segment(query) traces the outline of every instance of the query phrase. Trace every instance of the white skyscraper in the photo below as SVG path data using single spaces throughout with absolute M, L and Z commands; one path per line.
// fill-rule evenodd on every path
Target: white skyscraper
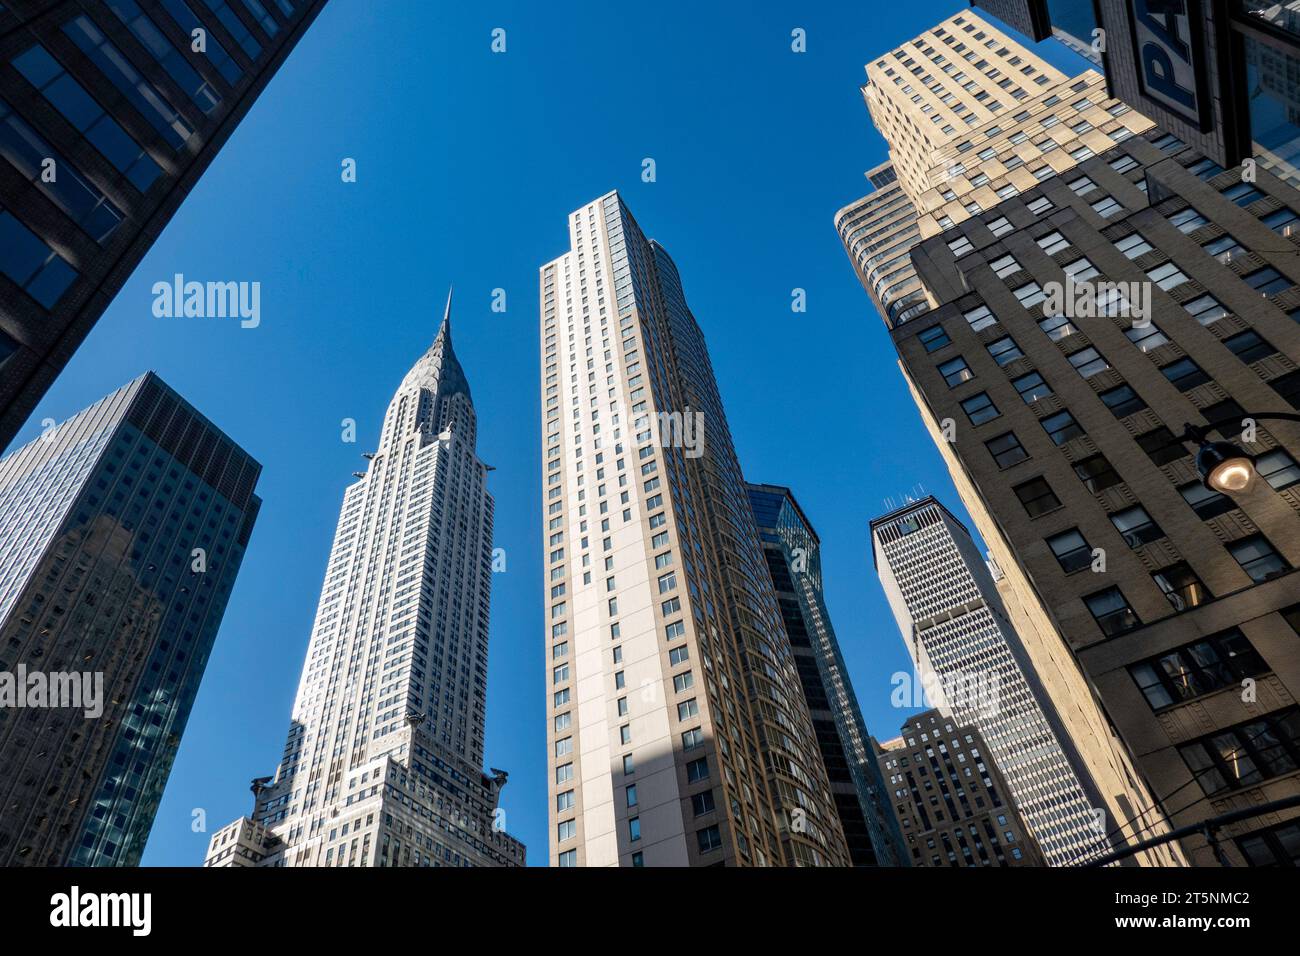
M 476 418 L 467 380 L 452 350 L 449 295 L 446 314 L 432 346 L 407 373 L 388 407 L 378 448 L 365 472 L 346 490 L 282 760 L 274 781 L 255 780 L 256 807 L 253 820 L 242 819 L 213 835 L 206 865 L 319 866 L 522 866 L 525 848 L 498 825 L 497 798 L 507 775 L 482 773 L 492 553 L 493 500 L 486 487 L 486 467 L 475 451 Z
M 966 529 L 933 497 L 927 497 L 871 521 L 875 564 L 883 588 L 921 680 L 935 678 L 936 698 L 919 706 L 935 705 L 959 723 L 978 726 L 1005 777 L 1012 795 L 1050 865 L 1061 866 L 1104 851 L 1109 845 L 1106 835 L 1116 824 L 1094 808 L 1105 806 L 1065 735 L 1009 620 L 990 573 Z
M 611 192 L 569 214 L 569 251 L 540 268 L 541 350 L 548 722 L 551 769 L 551 863 L 560 866 L 848 865 L 850 857 L 730 432 L 702 330 L 689 308 L 676 267 L 663 246 L 647 238 L 618 194 Z

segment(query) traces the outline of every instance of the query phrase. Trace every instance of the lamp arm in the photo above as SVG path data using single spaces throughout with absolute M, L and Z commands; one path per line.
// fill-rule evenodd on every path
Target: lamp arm
M 1300 413 L 1286 412 L 1264 412 L 1254 413 L 1246 412 L 1239 418 L 1228 419 L 1202 426 L 1185 423 L 1183 432 L 1179 437 L 1180 441 L 1200 443 L 1204 442 L 1208 433 L 1228 425 L 1239 424 L 1242 418 L 1271 421 L 1284 421 L 1300 423 Z

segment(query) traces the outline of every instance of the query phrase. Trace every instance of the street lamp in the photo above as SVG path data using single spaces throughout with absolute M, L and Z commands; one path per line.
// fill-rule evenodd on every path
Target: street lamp
M 1208 489 L 1219 493 L 1236 494 L 1248 491 L 1256 476 L 1254 457 L 1232 441 L 1209 440 L 1209 433 L 1225 426 L 1242 424 L 1237 418 L 1204 426 L 1186 423 L 1180 441 L 1197 443 L 1196 466 L 1203 484 Z M 1242 419 L 1300 422 L 1300 414 L 1280 412 L 1243 413 Z
M 1196 466 L 1204 484 L 1215 491 L 1233 493 L 1246 491 L 1252 483 L 1256 473 L 1252 457 L 1234 443 L 1219 441 L 1203 442 L 1196 455 Z

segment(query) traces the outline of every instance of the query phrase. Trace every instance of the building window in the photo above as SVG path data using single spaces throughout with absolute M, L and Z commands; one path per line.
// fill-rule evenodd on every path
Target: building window
M 1294 408 L 1300 409 L 1300 371 L 1295 371 L 1269 380 L 1267 384 Z
M 1275 269 L 1271 267 L 1265 267 L 1247 274 L 1242 277 L 1245 282 L 1263 295 L 1273 295 L 1291 288 L 1294 284 L 1291 280 L 1283 276 Z
M 1004 366 L 1017 359 L 1023 357 L 1023 353 L 1013 339 L 1009 336 L 1004 336 L 987 345 L 987 349 L 990 355 L 999 366 Z
M 1231 234 L 1225 234 L 1203 243 L 1202 247 L 1206 253 L 1221 263 L 1227 264 L 1236 254 L 1245 252 L 1244 248 L 1235 239 Z
M 0 261 L 0 271 L 47 310 L 52 309 L 78 276 L 72 266 L 6 210 L 0 209 L 0 246 L 4 251 Z
M 961 355 L 938 366 L 938 370 L 950 388 L 971 380 L 974 376 Z
M 1063 271 L 1067 277 L 1077 283 L 1091 280 L 1101 273 L 1087 257 L 1081 257 L 1063 266 Z
M 1139 233 L 1134 232 L 1115 241 L 1115 248 L 1131 260 L 1153 250 L 1152 245 Z
M 1188 281 L 1188 277 L 1172 262 L 1166 262 L 1146 272 L 1149 279 L 1157 284 L 1162 290 L 1169 291 Z
M 1203 226 L 1208 224 L 1208 220 L 1197 212 L 1194 208 L 1188 207 L 1168 217 L 1169 223 L 1185 234 L 1191 233 Z
M 1014 289 L 1013 293 L 1024 308 L 1029 309 L 1043 301 L 1046 296 L 1039 284 L 1035 282 L 1031 282 Z
M 1169 342 L 1169 340 L 1154 323 L 1149 322 L 1143 326 L 1132 325 L 1124 330 L 1125 336 L 1138 348 L 1145 353 Z
M 1256 473 L 1273 488 L 1279 491 L 1300 483 L 1300 467 L 1283 449 L 1275 449 L 1257 456 L 1255 463 Z
M 986 305 L 980 305 L 974 309 L 964 312 L 963 316 L 974 331 L 980 331 L 997 323 L 997 319 Z
M 1296 231 L 1297 225 L 1300 221 L 1300 216 L 1289 208 L 1284 207 L 1267 214 L 1261 218 L 1261 222 L 1270 228 L 1276 233 L 1288 237 Z
M 1065 238 L 1059 231 L 1054 231 L 1038 238 L 1037 243 L 1049 256 L 1069 247 L 1070 243 Z
M 109 41 L 84 14 L 64 24 L 63 31 L 83 52 L 169 145 L 174 150 L 179 149 L 194 132 L 192 125 L 172 107 L 165 94 L 139 73 L 114 44 Z
M 716 825 L 712 825 L 697 832 L 698 849 L 700 853 L 707 853 L 721 849 L 722 844 L 719 827 Z
M 1092 549 L 1077 528 L 1074 528 L 1045 539 L 1047 544 L 1065 573 L 1070 574 L 1086 569 L 1092 564 Z
M 1240 434 L 1241 429 L 1244 425 L 1245 413 L 1241 406 L 1236 402 L 1230 399 L 1225 399 L 1201 410 L 1201 414 L 1211 426 L 1211 430 L 1224 437 L 1232 438 Z
M 1231 351 L 1244 363 L 1249 364 L 1277 353 L 1277 349 L 1272 346 L 1253 330 L 1248 330 L 1223 340 L 1223 344 Z
M 1086 606 L 1105 636 L 1112 637 L 1128 632 L 1142 624 L 1118 587 L 1111 587 L 1082 598 Z
M 1179 491 L 1192 509 L 1204 521 L 1233 510 L 1237 507 L 1236 502 L 1230 497 L 1206 487 L 1199 480 L 1179 486 Z
M 1288 565 L 1263 535 L 1256 534 L 1228 544 L 1228 550 L 1255 583 L 1260 583 L 1281 575 L 1290 570 Z
M 1030 456 L 1015 436 L 1015 432 L 1008 432 L 983 443 L 997 464 L 997 468 L 1008 468 L 1026 459 Z
M 1182 757 L 1206 794 L 1212 796 L 1251 786 L 1293 771 L 1300 765 L 1300 708 L 1292 707 L 1266 715 L 1261 718 L 1225 729 L 1194 742 L 1179 747 Z
M 1017 260 L 1012 255 L 1006 255 L 989 262 L 989 266 L 999 278 L 1004 278 L 1021 270 L 1021 267 Z
M 1045 478 L 1041 476 L 1016 486 L 1012 489 L 1032 519 L 1055 510 L 1061 506 L 1061 502 L 1054 493 Z
M 1206 294 L 1198 297 L 1184 304 L 1184 309 L 1203 326 L 1208 326 L 1227 315 L 1229 311 L 1211 295 Z
M 1110 218 L 1124 211 L 1124 207 L 1117 200 L 1110 196 L 1106 196 L 1100 200 L 1091 204 L 1091 209 L 1104 219 Z M 1091 155 L 1091 151 L 1084 148 L 1088 155 Z M 1073 157 L 1076 153 L 1081 151 L 1076 151 L 1071 153 Z
M 949 250 L 957 257 L 961 257 L 974 250 L 973 245 L 967 237 L 962 236 L 957 239 L 947 243 Z
M 1155 711 L 1206 695 L 1228 686 L 1239 686 L 1244 679 L 1265 673 L 1270 669 L 1239 629 L 1233 628 L 1174 649 L 1129 667 L 1130 674 Z
M 1164 537 L 1164 533 L 1144 509 L 1139 506 L 1134 506 L 1109 515 L 1110 520 L 1130 547 L 1136 549 Z
M 4 100 L 0 98 L 0 152 L 22 175 L 43 192 L 94 239 L 102 245 L 124 218 L 124 213 L 116 206 L 68 160 L 57 152 L 28 125 L 15 114 Z M 57 174 L 53 181 L 46 181 L 45 170 L 46 159 L 52 160 Z
M 1026 403 L 1031 404 L 1041 398 L 1052 394 L 1052 390 L 1042 378 L 1040 374 L 1035 371 L 1012 380 L 1013 385 Z
M 1223 197 L 1230 200 L 1243 207 L 1261 199 L 1266 198 L 1266 194 L 1246 182 L 1239 182 L 1221 191 Z
M 559 867 L 577 867 L 577 854 L 576 849 L 571 849 L 558 854 L 557 861 Z
M 1153 580 L 1168 600 L 1177 613 L 1203 604 L 1212 597 L 1194 572 L 1186 562 L 1179 562 L 1152 573 Z
M 1044 196 L 1040 196 L 1027 204 L 1027 209 L 1036 215 L 1040 215 L 1045 212 L 1053 208 L 1053 204 L 1050 199 Z M 1042 167 L 1047 170 L 1049 175 L 1053 172 L 1050 167 Z
M 1120 484 L 1122 479 L 1118 475 L 1103 454 L 1098 453 L 1075 463 L 1073 467 L 1076 474 L 1091 493 L 1096 494 L 1110 487 Z
M 1084 430 L 1078 425 L 1069 411 L 1063 411 L 1042 419 L 1041 423 L 1049 436 L 1056 445 L 1062 445 L 1071 440 L 1084 434 Z
M 1085 379 L 1092 377 L 1110 368 L 1108 364 L 1093 347 L 1087 347 L 1071 354 L 1067 357 L 1070 363 L 1079 373 Z
M 1013 227 L 1006 217 L 997 217 L 986 225 L 995 237 L 999 237 L 1009 232 L 1013 231 Z
M 1180 460 L 1188 454 L 1187 449 L 1167 427 L 1160 426 L 1139 436 L 1135 440 L 1156 466 L 1168 464 Z
M 1170 382 L 1181 391 L 1185 392 L 1211 380 L 1209 376 L 1194 362 L 1189 358 L 1185 357 L 1161 367 L 1161 371 Z
M 1236 840 L 1238 848 L 1251 867 L 1300 867 L 1300 820 L 1293 820 L 1265 829 L 1252 832 Z
M 979 425 L 998 417 L 1000 413 L 994 404 L 985 392 L 981 392 L 959 403 L 973 425 Z
M 99 104 L 78 81 L 65 71 L 43 46 L 36 44 L 12 60 L 12 65 L 116 168 L 125 175 L 140 192 L 145 192 L 161 173 L 161 169 L 143 149 Z
M 1039 320 L 1037 324 L 1051 340 L 1058 341 L 1077 332 L 1077 328 L 1063 315 L 1055 315 Z
M 1076 195 L 1083 196 L 1097 188 L 1096 183 L 1086 176 L 1081 176 L 1068 182 L 1067 185 Z
M 934 325 L 918 333 L 917 338 L 923 345 L 927 353 L 933 352 L 949 344 L 950 340 L 942 325 Z
M 1137 395 L 1129 385 L 1125 384 L 1099 393 L 1099 397 L 1118 419 L 1146 408 L 1147 404 Z

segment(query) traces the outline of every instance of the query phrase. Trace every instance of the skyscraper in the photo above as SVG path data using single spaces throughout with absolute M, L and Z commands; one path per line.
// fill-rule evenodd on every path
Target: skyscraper
M 1069 172 L 1085 159 L 1153 126 L 1150 120 L 1107 96 L 1101 76 L 1092 70 L 1068 78 L 973 13 L 965 10 L 868 65 L 863 95 L 874 123 L 890 144 L 891 162 L 867 172 L 877 190 L 840 210 L 835 217 L 837 231 L 863 285 L 890 329 L 909 320 L 934 305 L 916 276 L 908 253 L 918 242 L 963 221 L 995 209 L 1002 200 L 1031 189 L 1048 177 Z M 990 229 L 1001 235 L 1012 227 L 1005 219 L 989 218 Z M 900 165 L 911 173 L 896 180 L 880 175 Z
M 1017 114 L 1036 110 L 1068 82 L 1065 75 L 1012 38 L 969 11 L 962 11 L 866 65 L 867 82 L 860 90 L 875 126 L 888 143 L 894 171 L 903 190 L 919 205 L 928 193 L 944 190 L 960 172 L 936 161 L 949 145 L 972 137 L 973 133 L 989 124 L 1005 125 L 1021 122 Z M 952 167 L 979 156 L 958 156 Z
M 911 860 L 877 765 L 872 738 L 868 735 L 824 601 L 819 538 L 789 488 L 750 483 L 748 491 L 785 628 L 792 647 L 803 692 L 809 708 L 852 862 L 856 866 L 906 866 Z
M 326 0 L 53 0 L 8 0 L 0 6 L 0 450 L 9 442 L 320 11 Z
M 246 851 L 225 864 L 275 866 L 522 866 L 525 847 L 505 833 L 497 802 L 506 773 L 483 773 L 489 610 L 492 568 L 493 500 L 486 487 L 487 466 L 476 455 L 476 416 L 467 380 L 452 348 L 449 294 L 445 316 L 432 345 L 403 378 L 387 409 L 379 442 L 367 468 L 345 493 L 282 760 L 275 777 L 254 781 L 254 817 L 232 825 Z M 213 839 L 208 864 L 221 863 L 223 844 Z
M 260 505 L 254 490 L 261 466 L 150 372 L 0 460 L 0 807 L 0 865 L 136 865 L 140 859 Z M 79 691 L 80 701 L 53 698 L 55 687 Z
M 956 390 L 968 374 L 962 357 L 949 354 L 946 328 L 929 320 L 929 311 L 954 299 L 983 265 L 1012 282 L 1013 294 L 1031 308 L 1043 288 L 1019 278 L 1016 256 L 971 257 L 978 233 L 980 246 L 997 249 L 1025 224 L 1009 211 L 1022 208 L 1035 217 L 1053 208 L 1043 190 L 1066 188 L 1100 221 L 1117 214 L 1123 206 L 1080 170 L 1118 143 L 1139 142 L 1152 123 L 1119 102 L 1107 99 L 1093 70 L 1072 79 L 1046 69 L 1025 48 L 968 11 L 962 11 L 868 66 L 867 106 L 890 142 L 894 164 L 905 158 L 912 174 L 901 185 L 914 205 L 918 239 L 895 267 L 915 272 L 926 307 L 915 306 L 897 316 L 881 311 L 902 359 L 900 364 L 924 421 L 940 447 L 968 510 L 1005 572 L 998 585 L 1030 666 L 1082 765 L 1082 779 L 1095 781 L 1112 828 L 1137 819 L 1146 836 L 1166 831 L 1167 823 L 1133 757 L 1116 736 L 1112 721 L 1073 660 L 1063 625 L 1045 610 L 1001 546 L 984 498 L 969 489 L 951 457 L 966 424 L 992 421 L 1001 405 L 985 407 L 977 394 L 956 418 L 934 417 L 938 399 L 930 388 L 918 388 L 907 355 L 914 347 L 943 356 L 943 387 Z M 998 333 L 996 309 L 975 301 L 962 309 L 965 320 L 998 365 L 1012 365 L 1021 357 L 1020 338 Z M 924 259 L 937 254 L 937 236 L 944 235 L 945 281 L 922 268 Z M 1070 281 L 1089 279 L 1087 259 L 1070 263 Z M 1028 368 L 1018 382 L 1031 396 L 1037 386 Z M 1143 854 L 1138 862 L 1168 862 L 1161 854 Z M 841 221 L 841 233 L 852 256 L 855 248 Z
M 888 325 L 901 324 L 930 309 L 927 293 L 917 277 L 909 254 L 920 238 L 916 208 L 894 175 L 892 164 L 886 163 L 867 171 L 867 178 L 875 187 L 873 191 L 838 211 L 835 217 L 835 226 L 859 280 Z
M 1300 411 L 1300 270 L 1296 269 L 1300 192 L 1262 168 L 1253 183 L 1189 148 L 1173 134 L 1154 130 L 1080 164 L 1077 181 L 1058 176 L 998 207 L 1013 231 L 994 237 L 979 217 L 923 242 L 913 253 L 918 274 L 940 304 L 923 321 L 892 331 L 902 367 L 971 516 L 1005 576 L 1016 622 L 1044 668 L 1068 655 L 1086 678 L 1087 689 L 1062 675 L 1060 700 L 1097 699 L 1107 720 L 1097 733 L 1122 741 L 1150 798 L 1111 824 L 1130 838 L 1158 835 L 1139 812 L 1156 807 L 1175 826 L 1200 825 L 1232 810 L 1258 807 L 1299 792 L 1293 769 L 1300 760 L 1297 577 L 1300 560 L 1300 425 L 1270 416 Z M 1180 842 L 1195 865 L 1291 861 L 1300 818 L 1294 809 L 1236 821 L 1216 834 L 1217 850 L 1198 834 Z M 1213 437 L 1240 442 L 1257 480 L 1247 489 L 1211 488 L 1198 470 L 1199 442 L 1183 431 L 1188 423 Z
M 878 745 L 878 762 L 893 795 L 893 810 L 906 838 L 908 853 L 916 866 L 1045 866 L 1040 848 L 1027 829 L 994 758 L 977 727 L 956 725 L 951 717 L 933 709 L 914 716 L 902 725 L 902 737 Z
M 997 589 L 967 530 L 935 499 L 929 496 L 871 521 L 876 569 L 901 633 L 916 664 L 915 678 L 927 683 L 941 712 L 962 724 L 979 728 L 1007 782 L 1013 797 L 1050 865 L 1067 865 L 1109 850 L 1106 802 L 1081 759 L 1010 620 Z
M 552 864 L 562 865 L 847 865 L 849 858 L 788 637 L 785 632 L 701 330 L 686 303 L 678 271 L 663 246 L 646 238 L 617 194 L 612 191 L 569 215 L 570 251 L 540 269 L 544 540 Z

